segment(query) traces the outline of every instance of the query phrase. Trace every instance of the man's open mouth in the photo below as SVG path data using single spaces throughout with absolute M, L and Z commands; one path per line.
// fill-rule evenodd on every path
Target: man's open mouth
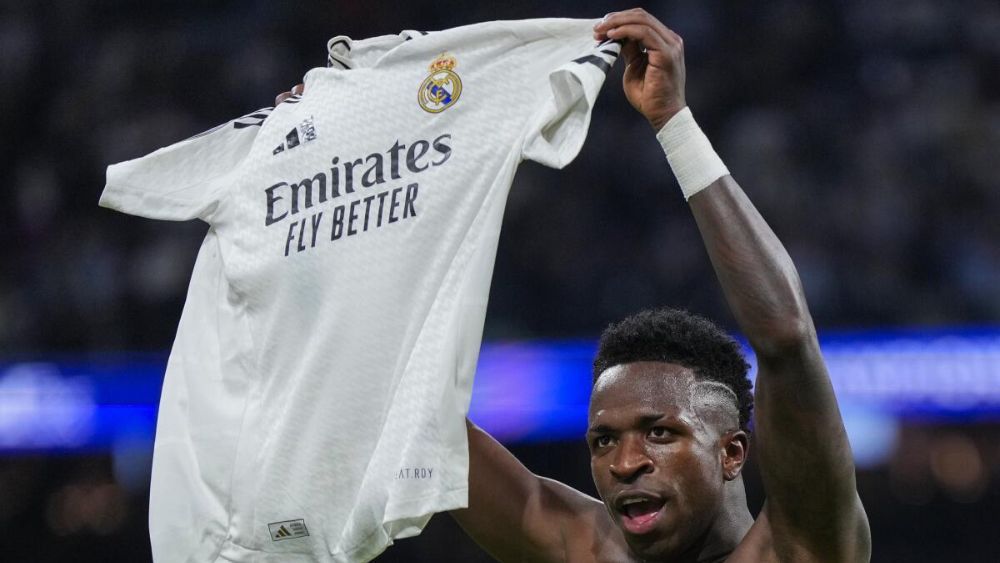
M 632 534 L 638 535 L 650 532 L 656 525 L 663 512 L 665 500 L 646 496 L 623 496 L 616 504 L 621 517 L 622 524 L 626 531 Z

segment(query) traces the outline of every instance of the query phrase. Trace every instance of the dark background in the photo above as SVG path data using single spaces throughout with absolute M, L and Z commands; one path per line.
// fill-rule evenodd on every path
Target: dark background
M 687 51 L 688 102 L 722 157 L 785 243 L 799 266 L 818 328 L 996 325 L 1000 317 L 1000 4 L 994 0 L 947 2 L 894 0 L 726 2 L 647 2 L 643 6 L 684 37 Z M 325 60 L 325 41 L 338 33 L 358 39 L 408 29 L 435 30 L 478 21 L 550 16 L 597 17 L 631 3 L 572 1 L 482 3 L 466 2 L 62 1 L 0 0 L 0 241 L 0 354 L 11 356 L 168 350 L 180 314 L 187 282 L 205 224 L 161 224 L 97 208 L 106 165 L 138 156 L 263 106 Z M 562 172 L 527 163 L 521 167 L 508 204 L 485 326 L 488 339 L 595 337 L 607 323 L 640 308 L 661 304 L 688 308 L 733 327 L 691 218 L 648 124 L 623 100 L 620 64 L 612 72 L 593 116 L 590 136 L 580 156 Z M 876 561 L 939 562 L 997 561 L 1000 460 L 996 419 L 969 421 L 908 420 L 889 463 L 860 472 L 859 486 L 872 523 Z M 123 479 L 109 452 L 0 456 L 0 561 L 147 561 L 145 482 Z M 438 516 L 419 539 L 400 540 L 380 561 L 474 561 L 485 559 L 446 516 Z M 583 442 L 516 446 L 515 452 L 534 470 L 592 492 Z M 757 480 L 748 480 L 756 507 L 762 497 Z

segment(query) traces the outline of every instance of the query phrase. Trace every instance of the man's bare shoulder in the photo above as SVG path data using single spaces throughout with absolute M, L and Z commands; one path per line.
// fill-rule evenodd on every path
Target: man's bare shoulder
M 774 549 L 772 530 L 765 511 L 761 511 L 759 516 L 733 552 L 725 559 L 726 563 L 779 563 L 780 561 Z
M 831 541 L 847 547 L 838 556 L 832 550 L 797 539 L 793 531 L 776 530 L 769 517 L 766 505 L 735 550 L 725 559 L 726 563 L 779 563 L 785 561 L 807 562 L 839 560 L 852 562 L 868 560 L 866 554 L 870 552 L 870 538 L 863 509 L 859 500 L 857 522 L 853 529 L 841 531 L 849 537 Z

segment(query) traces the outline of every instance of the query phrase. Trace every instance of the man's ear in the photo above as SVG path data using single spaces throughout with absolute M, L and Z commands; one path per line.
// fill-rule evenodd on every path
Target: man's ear
M 721 445 L 721 458 L 723 474 L 726 481 L 731 481 L 735 479 L 739 476 L 746 461 L 749 450 L 749 439 L 745 431 L 739 430 L 727 431 L 720 439 Z

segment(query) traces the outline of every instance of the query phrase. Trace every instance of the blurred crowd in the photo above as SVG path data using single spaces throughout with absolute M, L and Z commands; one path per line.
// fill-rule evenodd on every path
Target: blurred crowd
M 650 2 L 641 4 L 684 37 L 687 53 L 688 103 L 731 170 L 788 247 L 800 270 L 818 328 L 997 324 L 1000 316 L 1000 3 L 995 0 L 779 0 L 739 2 Z M 631 3 L 572 0 L 445 3 L 414 0 L 406 3 L 233 0 L 0 0 L 0 232 L 5 258 L 0 264 L 0 357 L 121 350 L 167 350 L 173 337 L 197 248 L 207 226 L 202 223 L 165 223 L 130 217 L 97 207 L 107 164 L 137 157 L 273 102 L 274 95 L 298 83 L 309 68 L 325 64 L 325 40 L 339 33 L 361 38 L 413 29 L 431 31 L 484 20 L 558 16 L 595 18 Z M 575 162 L 562 171 L 522 164 L 509 199 L 486 323 L 486 338 L 593 337 L 609 322 L 640 308 L 657 305 L 682 306 L 732 325 L 694 225 L 650 128 L 620 93 L 621 63 L 612 71 L 595 111 L 587 143 Z M 976 516 L 1000 498 L 1000 457 L 993 424 L 944 431 L 934 425 L 906 430 L 900 457 L 881 470 L 861 474 L 859 485 L 872 516 L 878 561 L 942 561 L 964 548 L 963 561 L 995 561 L 996 539 Z M 82 456 L 0 459 L 0 559 L 14 561 L 142 561 L 149 558 L 145 529 L 145 478 L 123 477 L 117 452 Z M 435 518 L 428 532 L 387 552 L 386 561 L 485 561 L 447 518 Z M 591 491 L 580 444 L 518 449 L 531 468 Z M 937 532 L 943 539 L 920 543 L 914 537 Z

